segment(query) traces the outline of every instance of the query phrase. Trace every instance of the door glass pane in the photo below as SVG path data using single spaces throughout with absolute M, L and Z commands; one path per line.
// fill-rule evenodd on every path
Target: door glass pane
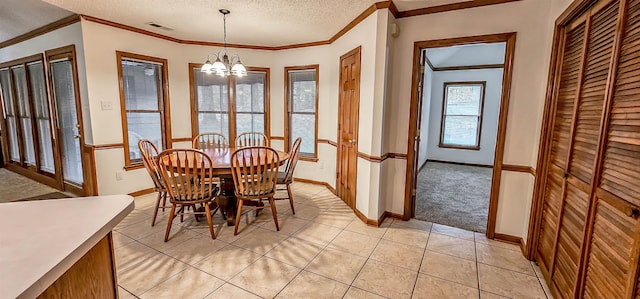
M 22 127 L 22 135 L 24 148 L 25 160 L 24 162 L 29 165 L 35 165 L 36 162 L 35 157 L 34 141 L 32 132 L 31 119 L 31 114 L 29 105 L 28 88 L 25 68 L 22 66 L 12 67 L 16 95 L 18 102 L 18 118 L 20 119 L 20 123 Z
M 51 72 L 53 87 L 53 95 L 57 108 L 58 118 L 61 134 L 61 140 L 63 177 L 65 182 L 81 186 L 83 183 L 83 175 L 80 142 L 78 128 L 78 122 L 76 106 L 75 89 L 73 75 L 72 61 L 67 60 L 51 62 Z
M 161 123 L 161 116 L 160 112 L 127 112 L 128 137 L 129 143 L 129 150 L 130 160 L 133 161 L 141 160 L 142 157 L 138 145 L 138 141 L 142 139 L 147 139 L 154 143 L 158 148 L 159 152 L 163 150 Z
M 41 61 L 33 64 L 28 65 L 31 87 L 35 110 L 33 114 L 37 122 L 38 142 L 40 146 L 40 152 L 39 156 L 40 164 L 40 170 L 51 173 L 54 173 L 54 161 L 50 122 L 49 106 L 46 95 L 46 89 L 43 65 Z
M 293 145 L 293 141 L 299 137 L 303 138 L 300 148 L 300 153 L 314 154 L 315 150 L 315 114 L 291 114 L 291 142 Z
M 0 70 L 0 89 L 2 93 L 3 106 L 7 121 L 8 136 L 9 142 L 8 148 L 9 150 L 10 160 L 16 162 L 20 162 L 20 157 L 19 152 L 17 132 L 16 125 L 16 118 L 14 106 L 13 101 L 13 95 L 11 87 L 10 75 L 8 69 L 3 69 L 5 70 Z
M 159 96 L 162 97 L 162 92 L 159 92 L 160 80 L 162 72 L 162 66 L 157 64 L 138 62 L 126 60 L 122 60 L 122 67 L 125 96 L 126 110 L 158 110 Z

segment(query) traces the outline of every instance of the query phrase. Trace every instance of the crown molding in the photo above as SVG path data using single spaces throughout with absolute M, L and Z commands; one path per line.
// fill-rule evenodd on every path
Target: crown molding
M 47 33 L 61 28 L 75 23 L 80 21 L 80 15 L 75 14 L 61 19 L 40 27 L 28 32 L 7 40 L 0 43 L 0 49 L 28 40 L 33 38 Z

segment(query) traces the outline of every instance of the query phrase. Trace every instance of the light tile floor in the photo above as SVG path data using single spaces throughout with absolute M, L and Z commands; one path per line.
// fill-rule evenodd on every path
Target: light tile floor
M 136 209 L 113 231 L 121 298 L 386 298 L 547 298 L 546 288 L 535 265 L 525 259 L 517 246 L 486 239 L 484 235 L 436 224 L 418 221 L 386 220 L 380 228 L 369 227 L 362 223 L 344 203 L 322 186 L 296 183 L 294 187 L 296 215 L 292 215 L 287 200 L 278 201 L 277 205 L 281 230 L 276 232 L 269 210 L 265 210 L 256 218 L 252 212 L 242 217 L 239 235 L 233 237 L 233 227 L 226 226 L 218 212 L 214 217 L 217 240 L 211 240 L 205 220 L 196 223 L 192 217 L 187 217 L 184 222 L 174 221 L 169 242 L 163 242 L 168 212 L 160 213 L 155 227 L 149 226 L 156 194 L 136 198 Z

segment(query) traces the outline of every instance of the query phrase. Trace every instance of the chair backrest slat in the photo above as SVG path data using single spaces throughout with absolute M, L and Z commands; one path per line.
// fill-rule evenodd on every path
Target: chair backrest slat
M 275 188 L 280 158 L 277 152 L 271 148 L 267 147 L 249 147 L 236 150 L 231 156 L 231 167 L 235 188 L 236 196 L 243 197 L 265 197 L 272 196 L 275 192 Z
M 258 132 L 248 132 L 240 134 L 236 137 L 235 142 L 236 148 L 252 147 L 261 146 L 266 147 L 270 146 L 270 142 L 266 135 L 262 133 Z
M 164 185 L 162 179 L 159 167 L 157 162 L 158 150 L 154 143 L 146 139 L 142 139 L 138 141 L 138 146 L 142 155 L 143 164 L 148 172 L 154 184 L 155 188 L 160 190 L 164 189 Z
M 212 162 L 209 156 L 200 150 L 188 149 L 173 149 L 164 151 L 158 155 L 158 164 L 161 171 L 162 177 L 167 187 L 171 201 L 180 201 L 182 202 L 199 201 L 213 197 L 213 175 Z
M 224 135 L 216 133 L 204 133 L 196 136 L 193 140 L 192 144 L 194 149 L 220 149 L 229 148 L 229 144 L 227 139 Z
M 302 140 L 299 136 L 294 142 L 291 150 L 289 154 L 289 159 L 286 166 L 285 171 L 285 176 L 284 181 L 287 182 L 292 182 L 293 180 L 294 172 L 298 161 L 300 148 Z

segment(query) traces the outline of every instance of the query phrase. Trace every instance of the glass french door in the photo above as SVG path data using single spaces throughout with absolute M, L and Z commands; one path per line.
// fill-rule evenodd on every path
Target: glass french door
M 51 81 L 53 99 L 56 107 L 58 136 L 61 155 L 62 177 L 65 186 L 70 186 L 83 189 L 84 185 L 82 150 L 83 145 L 81 119 L 78 100 L 74 78 L 76 77 L 74 64 L 71 57 L 60 58 L 49 62 Z

